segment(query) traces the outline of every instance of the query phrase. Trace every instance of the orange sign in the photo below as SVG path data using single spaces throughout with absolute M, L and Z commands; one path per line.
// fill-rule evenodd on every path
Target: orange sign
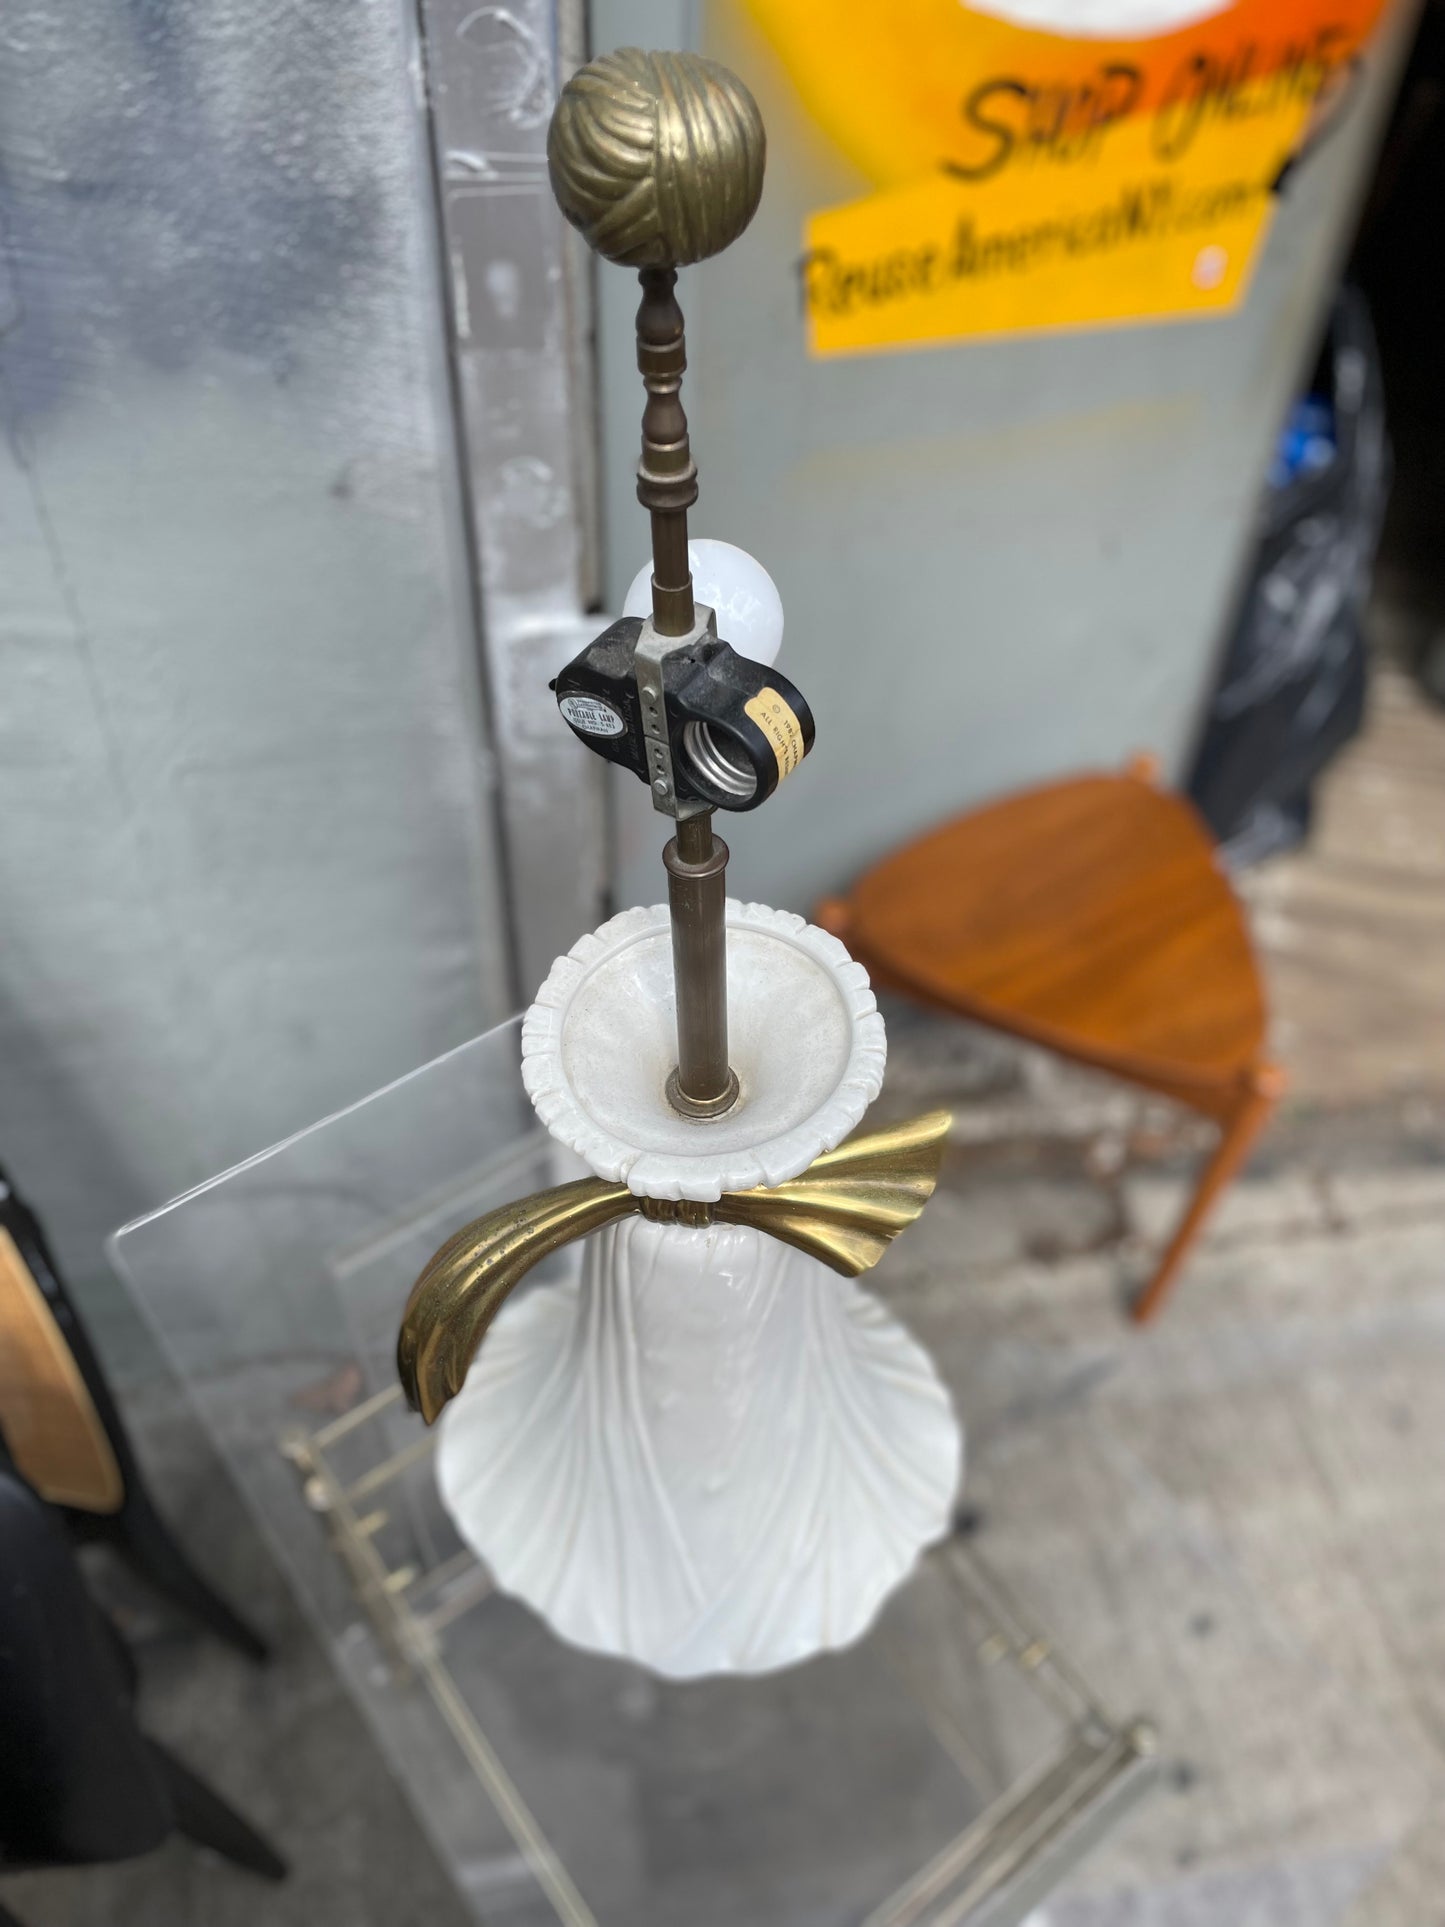
M 1110 324 L 1226 310 L 1241 300 L 1269 225 L 1282 173 L 1331 112 L 1338 112 L 1385 0 L 1239 0 L 1190 25 L 1144 38 L 1079 38 L 1012 24 L 992 14 L 1040 10 L 997 0 L 989 15 L 945 0 L 749 0 L 750 11 L 775 48 L 814 118 L 875 191 L 808 217 L 800 273 L 809 347 L 817 355 L 837 355 L 1053 327 Z

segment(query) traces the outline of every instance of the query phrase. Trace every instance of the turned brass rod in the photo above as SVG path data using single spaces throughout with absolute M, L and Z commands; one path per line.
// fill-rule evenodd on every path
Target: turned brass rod
M 666 1089 L 671 1104 L 686 1116 L 715 1116 L 731 1107 L 739 1088 L 728 1061 L 725 906 L 726 844 L 713 834 L 711 809 L 677 819 L 676 834 L 665 849 L 674 967 L 678 1059 Z M 637 316 L 637 358 L 647 392 L 636 493 L 651 517 L 653 623 L 660 635 L 684 636 L 694 627 L 696 613 L 688 555 L 687 512 L 699 492 L 680 389 L 686 363 L 684 321 L 675 295 L 676 271 L 660 267 L 640 271 L 642 297 Z
M 638 499 L 650 511 L 653 558 L 652 592 L 654 625 L 661 636 L 685 636 L 696 618 L 687 547 L 687 512 L 698 496 L 697 474 L 690 450 L 687 421 L 679 393 L 686 363 L 684 320 L 675 296 L 676 272 L 670 268 L 641 270 L 642 297 L 636 320 L 638 366 L 648 395 L 642 419 L 642 444 L 637 483 Z

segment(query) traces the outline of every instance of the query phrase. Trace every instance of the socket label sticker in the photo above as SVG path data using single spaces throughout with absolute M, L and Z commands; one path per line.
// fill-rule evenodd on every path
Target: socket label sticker
M 608 704 L 595 697 L 573 693 L 560 698 L 558 706 L 565 720 L 576 729 L 586 734 L 607 737 L 619 736 L 624 732 L 625 724 L 621 715 Z
M 745 712 L 764 734 L 777 760 L 780 782 L 797 769 L 806 753 L 802 727 L 794 711 L 779 693 L 770 687 L 764 687 L 744 704 Z

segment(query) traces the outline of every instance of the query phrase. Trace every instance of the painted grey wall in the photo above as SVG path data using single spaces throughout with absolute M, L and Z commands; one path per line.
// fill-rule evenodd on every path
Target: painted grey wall
M 794 274 L 806 212 L 856 197 L 866 186 L 810 127 L 783 71 L 736 1 L 593 0 L 593 45 L 694 45 L 734 66 L 756 93 L 769 129 L 769 171 L 759 216 L 728 255 L 680 277 L 690 348 L 684 393 L 702 488 L 693 531 L 741 543 L 778 581 L 788 621 L 781 664 L 810 697 L 819 725 L 816 751 L 760 816 L 731 821 L 732 892 L 802 910 L 912 833 L 994 792 L 1151 748 L 1178 774 L 1215 661 L 1277 426 L 1313 344 L 1396 70 L 1397 43 L 1375 51 L 1362 111 L 1302 171 L 1280 211 L 1245 306 L 1225 319 L 1028 337 L 826 361 L 806 358 Z M 646 553 L 646 524 L 631 492 L 640 405 L 632 350 L 635 277 L 608 268 L 599 277 L 608 593 L 614 605 Z M 639 784 L 619 790 L 619 889 L 623 903 L 661 898 L 660 835 Z
M 218 0 L 213 4 L 7 0 L 0 44 L 0 1156 L 48 1214 L 70 1262 L 88 1271 L 112 1226 L 495 1022 L 510 1009 L 473 624 L 466 583 L 417 65 L 405 0 Z

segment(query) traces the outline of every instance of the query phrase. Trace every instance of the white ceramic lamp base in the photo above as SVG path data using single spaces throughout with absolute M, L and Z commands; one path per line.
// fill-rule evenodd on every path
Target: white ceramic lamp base
M 437 1467 L 443 1498 L 459 1530 L 504 1589 L 532 1605 L 562 1637 L 675 1677 L 772 1670 L 858 1638 L 923 1548 L 947 1532 L 961 1474 L 964 1441 L 950 1401 L 926 1353 L 867 1292 L 806 1255 L 748 1226 L 662 1224 L 631 1217 L 587 1239 L 578 1280 L 534 1289 L 503 1309 L 444 1419 Z M 791 1179 L 850 1134 L 879 1090 L 885 1061 L 884 1028 L 865 974 L 836 939 L 787 913 L 730 902 L 727 913 L 730 1055 L 742 1096 L 727 1117 L 702 1123 L 677 1116 L 663 1094 L 675 1047 L 670 935 L 666 907 L 623 912 L 556 962 L 523 1026 L 524 1079 L 543 1122 L 600 1177 L 623 1182 L 640 1197 L 702 1200 Z
M 563 1638 L 675 1677 L 768 1671 L 855 1640 L 925 1546 L 946 1533 L 960 1476 L 962 1440 L 948 1397 L 925 1353 L 867 1292 L 805 1255 L 745 1226 L 688 1230 L 632 1218 L 587 1240 L 580 1279 L 537 1289 L 504 1309 L 443 1421 L 438 1468 L 444 1503 L 501 1588 L 529 1602 Z

